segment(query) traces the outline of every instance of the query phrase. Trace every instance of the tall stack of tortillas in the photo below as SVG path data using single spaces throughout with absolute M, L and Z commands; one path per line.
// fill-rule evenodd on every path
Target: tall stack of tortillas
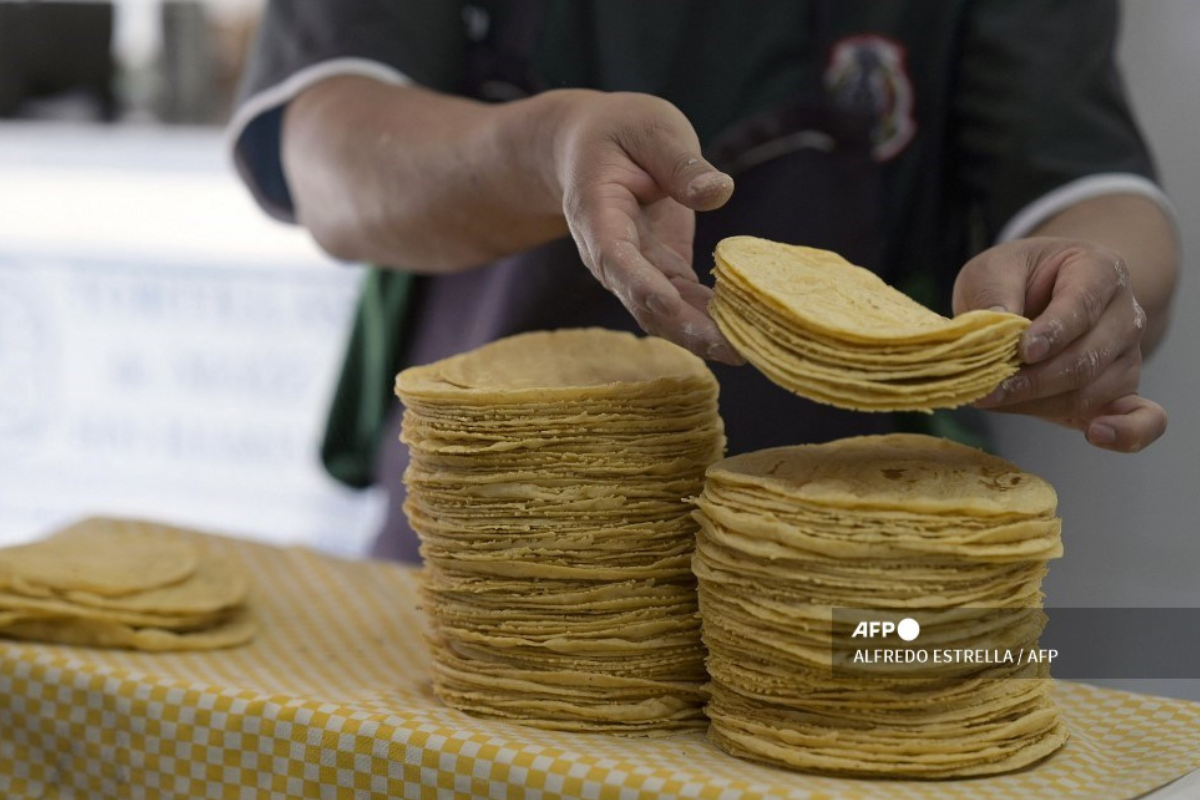
M 106 518 L 92 518 L 76 523 L 44 541 L 0 550 L 0 636 L 76 645 L 157 651 L 215 649 L 243 644 L 253 637 L 255 627 L 245 608 L 249 587 L 244 575 L 223 559 L 206 554 L 187 541 L 185 531 L 158 523 Z
M 696 525 L 683 498 L 699 493 L 705 468 L 722 454 L 725 436 L 717 408 L 717 383 L 701 360 L 663 340 L 595 329 L 523 334 L 397 376 L 396 391 L 406 407 L 402 437 L 411 453 L 406 510 L 421 539 L 424 559 L 423 604 L 430 620 L 435 692 L 448 704 L 475 714 L 550 728 L 648 733 L 703 725 L 704 667 L 691 562 Z
M 721 330 L 740 353 L 771 380 L 792 392 L 825 404 L 865 411 L 928 411 L 934 408 L 958 406 L 983 397 L 1017 370 L 1017 342 L 1030 321 L 1014 314 L 976 309 L 948 320 L 892 288 L 870 271 L 853 265 L 835 253 L 739 235 L 720 241 L 715 252 L 715 293 L 708 309 Z
M 1062 554 L 1055 491 L 1044 481 L 980 451 L 935 438 L 903 434 L 766 450 L 725 459 L 710 467 L 696 515 L 702 526 L 695 559 L 712 691 L 710 740 L 732 754 L 789 767 L 833 773 L 938 778 L 998 773 L 1028 765 L 1056 750 L 1067 735 L 1047 694 L 1045 662 L 956 664 L 909 673 L 854 665 L 832 644 L 840 609 L 869 609 L 876 619 L 896 620 L 921 610 L 920 644 L 941 649 L 958 647 L 1035 648 L 1043 618 L 1040 587 L 1046 561 Z M 845 645 L 849 633 L 841 628 L 837 641 Z

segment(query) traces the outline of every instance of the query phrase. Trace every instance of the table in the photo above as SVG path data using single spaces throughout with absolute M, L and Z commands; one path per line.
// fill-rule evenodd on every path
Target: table
M 442 706 L 430 690 L 414 570 L 380 562 L 340 560 L 300 548 L 285 549 L 220 537 L 196 536 L 196 543 L 240 562 L 256 584 L 252 605 L 262 630 L 249 646 L 216 652 L 149 654 L 0 641 L 0 796 L 7 798 L 325 798 L 438 800 L 466 796 L 528 800 L 567 798 L 646 800 L 661 798 L 855 800 L 881 797 L 920 800 L 996 800 L 1014 798 L 1135 798 L 1200 768 L 1200 704 L 1058 682 L 1053 693 L 1073 733 L 1066 748 L 1033 768 L 1003 776 L 962 781 L 928 782 L 838 779 L 790 772 L 728 758 L 707 743 L 700 733 L 645 739 L 551 732 L 474 718 Z M 1194 797 L 1167 789 L 1163 798 Z

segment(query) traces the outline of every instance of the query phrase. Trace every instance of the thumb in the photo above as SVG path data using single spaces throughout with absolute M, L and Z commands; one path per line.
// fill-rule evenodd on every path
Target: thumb
M 688 159 L 681 171 L 682 175 L 673 181 L 671 188 L 667 190 L 669 195 L 678 202 L 696 211 L 704 211 L 713 210 L 725 205 L 733 194 L 734 184 L 732 177 L 718 170 L 703 158 L 693 157 Z
M 1168 417 L 1162 406 L 1146 398 L 1131 394 L 1117 399 L 1101 410 L 1085 427 L 1085 435 L 1089 443 L 1101 448 L 1123 452 L 1138 452 L 1163 435 L 1167 427 Z
M 690 123 L 678 109 L 664 103 L 652 116 L 638 121 L 636 129 L 622 139 L 622 145 L 631 158 L 652 177 L 664 193 L 682 205 L 697 211 L 713 210 L 724 205 L 732 195 L 734 184 L 732 177 L 720 171 L 701 156 L 698 138 Z
M 983 252 L 973 258 L 962 267 L 954 283 L 952 299 L 953 314 L 957 315 L 972 310 L 995 310 L 1024 315 L 1029 262 L 1023 255 L 1002 245 Z
M 668 196 L 683 205 L 696 211 L 709 211 L 723 206 L 731 197 L 734 187 L 733 178 L 718 170 L 698 154 L 691 151 L 683 150 L 672 153 L 662 152 L 637 159 Z

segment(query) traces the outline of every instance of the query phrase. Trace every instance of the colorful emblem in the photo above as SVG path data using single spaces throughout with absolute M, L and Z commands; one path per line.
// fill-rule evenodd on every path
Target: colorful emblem
M 866 114 L 875 121 L 871 134 L 873 156 L 880 161 L 889 160 L 904 149 L 916 133 L 916 123 L 913 113 L 913 90 L 906 63 L 907 54 L 904 46 L 892 39 L 876 34 L 859 34 L 838 40 L 833 46 L 824 77 L 826 89 L 839 107 Z

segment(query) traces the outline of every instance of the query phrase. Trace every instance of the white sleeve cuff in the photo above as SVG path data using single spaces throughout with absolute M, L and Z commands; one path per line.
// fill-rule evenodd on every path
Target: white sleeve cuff
M 325 79 L 337 76 L 359 76 L 371 78 L 394 85 L 410 85 L 415 82 L 402 72 L 383 63 L 363 58 L 346 57 L 321 61 L 297 71 L 281 82 L 264 89 L 250 96 L 237 108 L 226 130 L 225 141 L 226 153 L 261 206 L 275 218 L 294 221 L 293 209 L 280 207 L 263 193 L 256 177 L 242 160 L 234 157 L 239 140 L 250 124 L 262 115 L 285 105 L 304 90 Z M 279 150 L 274 156 L 279 159 Z
M 1081 178 L 1062 185 L 1024 207 L 1009 220 L 997 237 L 997 244 L 1027 236 L 1045 221 L 1075 204 L 1099 196 L 1114 194 L 1131 194 L 1143 196 L 1158 204 L 1171 223 L 1178 239 L 1180 232 L 1174 205 L 1158 185 L 1143 176 L 1130 173 L 1102 173 Z

